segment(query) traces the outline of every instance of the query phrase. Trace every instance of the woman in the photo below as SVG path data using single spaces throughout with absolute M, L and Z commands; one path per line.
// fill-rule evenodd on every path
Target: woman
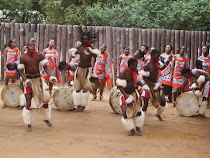
M 51 76 L 53 76 L 57 78 L 57 81 L 60 85 L 60 73 L 58 68 L 59 60 L 58 52 L 54 49 L 53 49 L 55 41 L 51 39 L 48 44 L 46 49 L 43 50 L 43 54 L 45 57 L 45 59 L 48 59 L 48 69 L 50 70 Z M 49 76 L 45 73 L 46 72 L 42 70 L 41 74 L 44 79 L 49 82 L 49 89 L 50 93 L 51 94 L 53 86 L 53 83 L 50 83 L 49 80 Z
M 183 46 L 180 49 L 180 51 L 178 55 L 177 53 L 174 57 L 175 61 L 174 59 L 173 66 L 174 64 L 173 69 L 173 83 L 172 85 L 173 89 L 172 87 L 173 98 L 174 100 L 173 107 L 177 106 L 175 105 L 176 99 L 183 91 L 184 93 L 184 91 L 186 87 L 185 85 L 188 85 L 188 83 L 187 79 L 183 76 L 181 74 L 182 69 L 184 68 L 188 68 L 189 66 L 188 61 L 189 61 L 187 57 L 185 56 L 186 48 L 187 47 Z
M 6 65 L 9 63 L 15 62 L 19 62 L 20 58 L 20 54 L 19 50 L 16 46 L 15 43 L 15 39 L 9 39 L 8 46 L 5 50 L 4 54 L 5 54 L 4 60 L 5 80 L 5 86 L 7 86 L 10 79 L 11 81 L 12 79 L 12 83 L 16 83 L 15 82 L 17 78 L 17 74 L 16 70 L 11 70 L 11 71 L 7 69 Z
M 67 63 L 73 65 L 77 66 L 80 60 L 80 56 L 79 54 L 75 54 L 71 52 L 74 51 L 74 47 L 72 50 L 72 47 L 69 51 L 69 58 Z M 68 71 L 67 76 L 67 81 L 69 86 L 73 86 L 71 84 L 71 80 L 72 82 L 74 79 L 74 71 Z M 83 44 L 79 41 L 78 40 L 75 44 L 75 46 L 76 48 L 82 45 Z

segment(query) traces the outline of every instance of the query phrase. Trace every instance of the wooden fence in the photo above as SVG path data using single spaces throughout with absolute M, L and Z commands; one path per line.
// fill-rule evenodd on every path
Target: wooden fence
M 142 44 L 146 44 L 150 47 L 154 47 L 163 53 L 165 50 L 165 45 L 170 43 L 173 47 L 174 55 L 180 46 L 185 45 L 187 49 L 187 56 L 189 57 L 190 61 L 191 68 L 195 67 L 195 63 L 196 59 L 201 53 L 201 49 L 202 45 L 206 44 L 210 44 L 210 32 L 204 31 L 193 31 L 175 30 L 153 29 L 128 28 L 124 28 L 105 26 L 106 27 L 99 26 L 83 26 L 82 28 L 85 30 L 94 30 L 99 33 L 99 38 L 94 44 L 98 49 L 102 43 L 107 43 L 107 50 L 111 55 L 113 61 L 115 76 L 117 71 L 118 59 L 119 56 L 123 51 L 124 46 L 129 46 L 132 56 L 136 50 L 139 49 Z M 74 26 L 60 25 L 39 24 L 37 25 L 33 24 L 13 23 L 1 23 L 0 30 L 1 64 L 1 80 L 5 79 L 4 78 L 4 49 L 6 48 L 7 44 L 9 38 L 16 38 L 16 46 L 22 51 L 23 47 L 31 37 L 35 37 L 36 41 L 36 47 L 38 47 L 39 51 L 43 51 L 47 44 L 50 38 L 55 40 L 55 48 L 59 53 L 60 61 L 66 61 L 68 57 L 68 50 L 74 46 L 75 42 L 79 40 L 79 36 L 78 32 Z

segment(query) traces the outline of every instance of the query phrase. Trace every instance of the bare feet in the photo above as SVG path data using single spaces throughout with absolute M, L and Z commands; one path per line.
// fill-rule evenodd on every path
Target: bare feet
M 25 106 L 21 106 L 17 107 L 18 110 L 22 110 L 24 107 Z
M 103 98 L 103 96 L 100 96 L 99 99 L 99 101 L 104 101 Z
M 49 127 L 50 127 L 51 129 L 52 125 L 49 121 L 50 120 L 44 120 L 44 121 L 48 126 Z
M 176 104 L 174 102 L 172 106 L 171 105 L 172 108 L 176 107 Z
M 162 117 L 159 115 L 155 115 L 158 117 L 159 121 L 163 121 Z
M 85 108 L 84 106 L 80 106 L 79 111 L 79 112 L 83 112 Z
M 28 125 L 27 130 L 26 128 L 26 132 L 31 132 L 32 131 L 31 126 L 32 125 Z
M 93 96 L 93 97 L 92 101 L 96 101 L 97 100 L 97 96 Z
M 132 130 L 128 133 L 128 136 L 133 136 L 135 133 L 134 129 Z
M 136 127 L 137 135 L 140 136 L 142 135 L 142 133 L 140 129 L 141 128 Z

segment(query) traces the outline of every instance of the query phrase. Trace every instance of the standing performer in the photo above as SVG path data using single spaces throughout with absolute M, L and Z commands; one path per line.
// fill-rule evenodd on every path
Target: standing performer
M 72 52 L 74 52 L 76 48 L 71 48 L 69 51 L 69 58 L 67 63 L 71 65 L 74 64 L 72 65 L 78 66 L 78 64 L 80 60 L 80 56 L 79 54 L 75 54 L 75 52 L 72 56 Z M 74 71 L 68 71 L 67 74 L 67 81 L 69 86 L 72 86 L 71 81 L 75 80 L 74 79 Z M 79 41 L 78 40 L 75 44 L 76 47 L 80 46 L 83 44 Z
M 129 59 L 128 62 L 128 67 L 120 72 L 120 75 L 118 80 L 117 78 L 117 83 L 119 88 L 121 92 L 120 103 L 123 114 L 123 116 L 121 120 L 126 129 L 129 131 L 128 136 L 131 136 L 135 134 L 135 128 L 139 136 L 142 135 L 140 128 L 141 127 L 143 127 L 144 123 L 145 115 L 142 111 L 141 113 L 141 108 L 139 102 L 138 103 L 139 94 L 137 90 L 136 92 L 136 89 L 138 85 L 142 85 L 140 81 L 141 79 L 141 75 L 138 75 L 137 66 L 137 60 L 135 59 Z
M 210 74 L 210 62 L 209 47 L 207 46 L 203 46 L 202 49 L 202 55 L 197 59 L 196 64 L 197 68 L 201 69 L 205 71 Z M 210 82 L 208 81 L 205 85 L 205 87 L 203 93 L 203 97 L 207 99 L 208 101 L 208 105 L 209 107 L 210 95 Z
M 43 78 L 41 78 L 39 67 L 39 63 L 43 67 L 45 71 L 50 77 L 50 81 L 54 83 L 56 82 L 56 78 L 54 76 L 50 76 L 50 72 L 47 66 L 48 60 L 44 58 L 44 57 L 41 53 L 37 52 L 35 52 L 35 46 L 33 42 L 29 42 L 27 45 L 27 53 L 23 54 L 20 59 L 20 63 L 18 66 L 18 68 L 20 72 L 20 74 L 24 81 L 24 91 L 26 99 L 26 105 L 23 109 L 22 115 L 24 123 L 28 126 L 26 131 L 31 133 L 31 126 L 33 122 L 34 119 L 33 114 L 33 110 L 29 107 L 31 107 L 31 103 L 32 95 L 38 107 L 42 102 L 43 104 L 41 108 L 43 113 L 43 121 L 50 127 L 52 127 L 52 125 L 49 121 L 51 117 L 51 108 L 48 104 L 50 97 L 49 89 Z M 25 73 L 24 75 L 24 71 L 25 69 Z
M 77 106 L 76 111 L 84 111 L 85 107 L 88 103 L 89 97 L 90 92 L 94 94 L 94 92 L 90 82 L 91 72 L 92 74 L 91 61 L 92 57 L 95 57 L 100 56 L 100 51 L 92 46 L 92 40 L 93 40 L 98 37 L 96 33 L 92 33 L 92 31 L 87 32 L 83 32 L 83 31 L 80 27 L 78 28 L 77 28 L 81 36 L 81 39 L 82 45 L 77 47 L 77 49 L 75 52 L 71 52 L 74 54 L 75 53 L 80 55 L 80 61 L 78 64 L 77 70 L 76 70 L 74 78 L 74 82 L 73 87 L 74 91 L 73 92 L 74 104 Z
M 139 50 L 136 51 L 134 55 L 134 57 L 137 61 L 137 69 L 139 73 L 142 69 L 143 69 L 145 57 L 144 59 L 144 52 L 143 51 L 139 49 Z
M 58 52 L 54 49 L 53 50 L 54 44 L 54 40 L 51 39 L 48 44 L 46 49 L 43 50 L 43 54 L 46 60 L 47 58 L 48 62 L 47 65 L 50 72 L 51 76 L 53 76 L 57 78 L 58 84 L 60 84 L 60 77 L 61 79 L 60 73 L 58 68 L 59 60 Z M 49 78 L 50 78 L 47 73 L 43 70 L 42 70 L 41 74 L 43 79 L 44 78 L 47 82 L 48 80 L 49 86 L 50 95 L 52 93 L 53 83 L 49 82 Z
M 98 77 L 98 78 L 102 85 L 102 87 L 100 87 L 100 93 L 99 100 L 102 101 L 103 101 L 103 93 L 105 85 L 107 82 L 107 87 L 110 88 L 111 88 L 112 84 L 112 77 L 111 64 L 111 60 L 110 56 L 108 52 L 106 52 L 107 45 L 104 42 L 101 47 L 101 55 L 96 58 L 96 60 L 94 68 L 95 73 Z M 96 100 L 98 95 L 94 95 L 92 100 Z M 97 89 L 94 89 L 95 93 L 96 94 Z
M 169 63 L 172 59 L 172 56 L 169 56 L 167 60 L 163 66 L 163 63 L 159 61 L 160 53 L 158 50 L 154 49 L 151 52 L 151 58 L 146 64 L 141 72 L 142 75 L 144 80 L 148 86 L 144 85 L 143 88 L 143 89 L 148 90 L 151 92 L 145 91 L 146 94 L 141 94 L 145 97 L 144 101 L 144 105 L 142 109 L 145 113 L 146 112 L 148 105 L 149 98 L 151 97 L 151 100 L 154 105 L 156 109 L 155 111 L 155 115 L 159 118 L 160 121 L 162 121 L 162 119 L 160 115 L 164 112 L 167 107 L 167 105 L 164 94 L 160 88 L 161 82 L 159 79 L 159 70 L 161 70 L 165 68 Z
M 11 70 L 13 71 L 8 70 L 6 66 L 8 63 L 17 62 L 19 62 L 20 58 L 20 54 L 19 50 L 16 46 L 15 44 L 15 40 L 13 39 L 9 39 L 8 46 L 5 50 L 4 55 L 5 53 L 4 62 L 5 68 L 4 66 L 5 74 L 5 86 L 9 85 L 8 84 L 9 80 L 12 80 L 12 83 L 15 83 L 17 76 L 16 70 Z
M 185 85 L 189 84 L 188 83 L 187 79 L 183 76 L 182 77 L 181 72 L 183 68 L 187 68 L 189 67 L 188 64 L 188 59 L 189 58 L 185 57 L 186 47 L 184 46 L 183 45 L 180 49 L 180 53 L 174 56 L 175 61 L 174 59 L 173 63 L 174 67 L 172 68 L 174 69 L 173 72 L 173 83 L 172 85 L 173 89 L 172 87 L 173 98 L 174 104 L 173 102 L 173 107 L 175 107 L 176 99 L 182 92 L 184 92 Z
M 151 55 L 149 51 L 149 47 L 146 45 L 142 45 L 141 47 L 141 51 L 144 53 L 145 63 L 150 59 L 151 59 Z
M 27 53 L 27 46 L 24 46 L 21 54 L 22 55 L 25 53 Z M 35 43 L 35 38 L 33 37 L 29 40 L 34 43 Z M 35 52 L 38 52 L 38 48 L 36 46 L 35 48 Z
M 207 107 L 208 101 L 207 103 L 207 98 L 202 96 L 202 90 L 204 93 L 205 89 L 205 85 L 210 81 L 210 77 L 209 72 L 207 72 L 203 70 L 197 69 L 193 69 L 191 70 L 187 68 L 183 68 L 181 73 L 184 77 L 189 78 L 193 77 L 194 78 L 196 79 L 197 84 L 195 84 L 194 83 L 191 87 L 191 89 L 196 89 L 198 84 L 201 84 L 200 88 L 198 89 L 200 90 L 196 90 L 195 93 L 198 97 L 202 97 L 202 103 L 201 101 L 200 105 L 198 112 L 198 115 L 204 117 L 205 117 L 205 112 Z
M 163 89 L 165 95 L 168 95 L 169 102 L 172 103 L 172 87 L 173 71 L 173 63 L 171 62 L 170 61 L 168 65 L 165 69 L 164 68 L 161 72 L 162 83 Z M 166 62 L 168 57 L 172 55 L 173 58 L 174 56 L 171 51 L 172 51 L 172 47 L 169 43 L 168 45 L 166 45 L 165 49 L 165 53 L 161 54 L 160 58 L 162 63 L 165 63 Z
M 119 76 L 119 74 L 122 70 L 127 68 L 128 64 L 128 60 L 131 58 L 133 58 L 130 54 L 130 50 L 128 46 L 125 46 L 124 49 L 124 53 L 119 56 L 119 60 L 118 64 L 119 62 L 118 68 L 118 72 L 117 76 Z

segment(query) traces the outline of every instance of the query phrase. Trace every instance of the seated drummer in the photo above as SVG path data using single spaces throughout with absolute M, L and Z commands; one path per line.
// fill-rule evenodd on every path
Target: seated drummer
M 128 60 L 128 67 L 120 72 L 119 77 L 119 79 L 117 79 L 117 83 L 119 88 L 121 92 L 120 101 L 121 108 L 123 113 L 123 116 L 121 120 L 126 129 L 129 131 L 128 135 L 131 136 L 135 134 L 135 128 L 136 130 L 138 135 L 141 135 L 141 132 L 140 127 L 143 127 L 144 123 L 145 115 L 141 111 L 141 109 L 139 101 L 138 102 L 139 95 L 138 91 L 135 89 L 139 86 L 137 85 L 142 85 L 140 81 L 142 79 L 141 75 L 138 75 L 137 66 L 137 60 L 132 58 Z
M 207 96 L 206 93 L 209 95 L 210 93 L 210 75 L 206 71 L 199 69 L 193 69 L 191 70 L 187 68 L 185 68 L 181 71 L 181 75 L 182 75 L 187 78 L 189 78 L 194 77 L 192 78 L 196 79 L 196 83 L 192 84 L 191 89 L 196 89 L 198 86 L 198 84 L 202 84 L 201 85 L 199 89 L 200 90 L 196 90 L 195 93 L 198 97 L 201 97 L 202 95 L 203 99 L 202 102 L 199 108 L 198 115 L 204 117 L 205 117 L 205 113 L 207 106 L 208 103 L 207 100 L 208 97 L 204 97 Z
M 60 71 L 65 70 L 75 71 L 78 64 L 68 64 L 64 61 L 61 61 L 58 66 L 58 67 Z

